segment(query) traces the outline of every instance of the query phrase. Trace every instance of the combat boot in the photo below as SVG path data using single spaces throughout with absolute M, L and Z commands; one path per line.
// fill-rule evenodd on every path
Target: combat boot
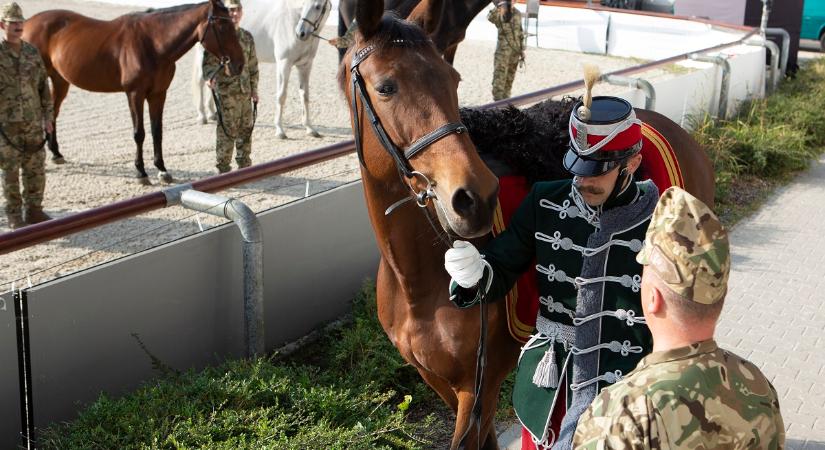
M 26 208 L 25 213 L 25 223 L 30 225 L 46 221 L 53 219 L 43 211 L 42 208 Z
M 18 212 L 19 213 L 7 213 L 7 217 L 8 223 L 9 228 L 13 230 L 22 227 L 26 225 L 25 221 L 23 219 L 22 214 Z

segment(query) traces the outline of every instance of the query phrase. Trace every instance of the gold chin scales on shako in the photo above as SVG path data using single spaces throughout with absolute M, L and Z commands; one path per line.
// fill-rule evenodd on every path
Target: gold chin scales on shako
M 586 75 L 587 92 L 570 116 L 570 147 L 564 158 L 564 167 L 576 177 L 596 177 L 613 170 L 621 172 L 609 197 L 602 205 L 589 206 L 571 179 L 536 183 L 511 219 L 507 229 L 480 250 L 493 272 L 487 299 L 503 298 L 523 272 L 532 271 L 536 279 L 539 302 L 535 330 L 522 349 L 515 378 L 513 404 L 517 416 L 524 427 L 523 448 L 548 448 L 554 444 L 569 448 L 579 418 L 601 389 L 623 379 L 652 348 L 652 339 L 644 321 L 640 298 L 641 266 L 636 260 L 659 195 L 656 185 L 651 181 L 633 182 L 632 171 L 636 166 L 627 162 L 642 149 L 642 124 L 627 101 L 614 97 L 592 97 L 591 91 L 599 76 L 598 71 L 590 68 Z M 450 293 L 458 306 L 466 306 L 478 301 L 477 290 L 460 289 L 454 284 Z M 490 276 L 488 270 L 477 286 L 485 286 Z M 461 270 L 449 273 L 457 280 Z

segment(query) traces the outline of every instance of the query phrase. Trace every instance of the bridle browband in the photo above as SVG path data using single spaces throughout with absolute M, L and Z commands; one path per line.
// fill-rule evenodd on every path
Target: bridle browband
M 351 104 L 353 113 L 355 145 L 361 166 L 366 167 L 361 140 L 361 128 L 356 97 L 360 97 L 363 108 L 382 147 L 393 158 L 400 173 L 409 180 L 421 174 L 413 169 L 409 160 L 417 154 L 441 139 L 451 134 L 461 134 L 467 131 L 466 126 L 459 122 L 448 123 L 414 141 L 406 150 L 399 149 L 391 140 L 376 114 L 368 96 L 363 78 L 359 70 L 359 65 L 371 55 L 376 49 L 376 45 L 370 45 L 354 52 L 351 64 Z M 411 41 L 403 40 L 392 40 L 392 44 L 402 45 L 411 43 Z

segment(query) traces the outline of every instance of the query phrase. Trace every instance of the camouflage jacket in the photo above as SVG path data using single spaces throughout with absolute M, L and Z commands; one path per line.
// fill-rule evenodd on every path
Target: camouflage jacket
M 0 40 L 0 124 L 15 122 L 31 122 L 44 120 L 53 121 L 53 104 L 47 80 L 47 74 L 43 61 L 37 48 L 26 42 L 22 42 L 19 52 L 13 50 L 5 40 Z
M 220 68 L 220 61 L 218 57 L 205 50 L 204 49 L 203 68 L 203 74 L 204 80 L 208 80 L 215 74 L 218 91 L 223 96 L 230 95 L 247 94 L 251 95 L 253 92 L 257 92 L 257 87 L 259 75 L 258 66 L 258 61 L 253 36 L 246 30 L 238 27 L 237 32 L 239 42 L 244 54 L 245 62 L 244 67 L 240 74 L 236 75 L 228 75 L 225 70 Z
M 525 45 L 525 38 L 522 26 L 522 14 L 518 9 L 514 8 L 510 22 L 502 22 L 498 13 L 497 8 L 493 8 L 488 14 L 487 18 L 489 22 L 493 23 L 498 30 L 497 51 L 507 51 L 519 53 L 523 52 Z
M 579 421 L 574 441 L 574 448 L 591 449 L 609 448 L 614 449 L 780 449 L 784 447 L 784 426 L 775 389 L 754 364 L 718 347 L 715 341 L 707 340 L 689 346 L 651 354 L 643 359 L 635 370 L 621 382 L 603 390 Z

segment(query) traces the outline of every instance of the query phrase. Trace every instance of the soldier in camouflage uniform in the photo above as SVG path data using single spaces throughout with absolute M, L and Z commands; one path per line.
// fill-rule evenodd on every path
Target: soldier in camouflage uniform
M 42 209 L 45 184 L 45 165 L 44 132 L 53 132 L 53 105 L 43 61 L 37 49 L 30 44 L 21 40 L 24 19 L 21 8 L 14 2 L 0 8 L 0 27 L 3 31 L 3 37 L 0 43 L 0 170 L 2 177 L 5 206 L 9 227 L 13 229 L 51 219 Z M 20 178 L 22 172 L 23 195 L 20 191 Z
M 505 23 L 501 17 L 503 13 L 502 9 L 506 8 L 507 4 L 502 2 L 488 13 L 487 19 L 497 27 L 498 37 L 494 58 L 494 69 L 492 85 L 492 94 L 495 101 L 510 97 L 511 89 L 519 63 L 524 61 L 524 54 L 525 40 L 522 25 L 522 15 L 518 9 L 511 6 L 512 17 Z
M 654 351 L 640 362 L 635 370 L 620 382 L 603 390 L 579 421 L 574 441 L 575 449 L 638 449 L 657 448 L 680 449 L 781 449 L 784 445 L 784 428 L 775 389 L 755 365 L 740 357 L 717 347 L 713 335 L 726 293 L 730 262 L 727 233 L 711 210 L 699 200 L 679 188 L 674 187 L 665 191 L 656 208 L 646 235 L 645 245 L 636 260 L 645 266 L 642 283 L 642 304 L 645 317 L 654 339 Z
M 216 129 L 216 166 L 219 174 L 231 171 L 230 163 L 234 147 L 236 154 L 236 161 L 238 168 L 251 166 L 251 136 L 254 123 L 253 104 L 258 102 L 257 86 L 259 73 L 254 41 L 251 33 L 239 26 L 243 13 L 242 5 L 239 0 L 225 0 L 224 4 L 228 9 L 237 31 L 239 42 L 244 52 L 245 62 L 242 72 L 237 75 L 229 75 L 228 66 L 222 66 L 218 57 L 204 50 L 203 67 L 203 77 L 216 93 L 219 101 L 216 105 L 219 114 Z

